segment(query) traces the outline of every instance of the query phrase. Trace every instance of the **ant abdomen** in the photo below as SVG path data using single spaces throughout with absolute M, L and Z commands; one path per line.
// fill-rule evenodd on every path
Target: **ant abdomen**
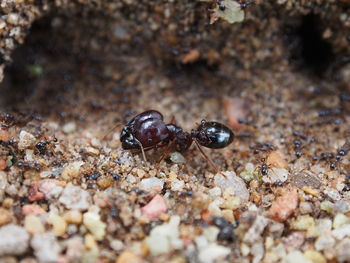
M 200 125 L 197 129 L 192 131 L 193 136 L 196 138 L 199 144 L 205 147 L 213 149 L 218 149 L 223 148 L 227 146 L 232 143 L 234 139 L 234 135 L 232 131 L 226 126 L 220 123 L 216 122 L 210 122 L 202 121 Z

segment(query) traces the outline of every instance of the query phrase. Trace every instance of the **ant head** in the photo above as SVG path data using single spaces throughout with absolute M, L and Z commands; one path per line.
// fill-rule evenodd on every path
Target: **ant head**
M 140 149 L 140 147 L 139 143 L 134 136 L 129 126 L 125 126 L 122 130 L 120 138 L 120 140 L 122 143 L 122 148 L 125 149 Z

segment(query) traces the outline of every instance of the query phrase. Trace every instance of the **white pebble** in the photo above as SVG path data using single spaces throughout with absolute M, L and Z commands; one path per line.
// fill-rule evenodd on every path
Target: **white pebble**
M 7 255 L 20 255 L 26 252 L 28 245 L 29 239 L 29 235 L 26 230 L 22 227 L 13 224 L 9 224 L 0 228 L 0 256 Z
M 154 177 L 150 177 L 152 178 L 146 178 L 141 180 L 140 184 L 140 188 L 146 191 L 150 191 L 159 192 L 163 189 L 164 181 L 165 180 Z
M 74 132 L 76 129 L 76 123 L 74 122 L 70 122 L 66 123 L 63 127 L 63 132 L 67 134 Z
M 34 136 L 30 133 L 26 132 L 27 131 L 22 130 L 19 135 L 19 139 L 18 148 L 21 150 L 27 149 L 35 144 L 35 140 L 36 140 Z
M 244 180 L 237 176 L 236 176 L 235 172 L 231 171 L 225 171 L 227 172 L 222 172 L 215 175 L 214 180 L 215 185 L 221 188 L 222 192 L 225 193 L 225 192 L 232 195 L 239 197 L 241 201 L 241 203 L 246 203 L 249 199 L 249 192 L 244 181 Z
M 65 205 L 68 209 L 86 210 L 90 207 L 91 201 L 90 194 L 86 191 L 77 186 L 72 185 L 68 185 L 64 190 L 60 198 L 59 197 L 59 202 L 60 202 Z
M 198 258 L 201 263 L 207 263 L 220 262 L 220 260 L 224 259 L 230 252 L 231 251 L 230 249 L 223 246 L 220 246 L 216 244 L 212 244 L 208 246 L 201 249 L 200 249 Z
M 34 250 L 34 255 L 38 258 L 39 262 L 58 262 L 59 256 L 60 251 L 61 249 L 56 239 L 56 238 L 52 232 L 46 232 L 48 233 L 38 234 L 34 235 L 31 241 L 31 245 Z
M 288 172 L 286 169 L 278 168 L 272 168 L 268 171 L 268 175 L 262 177 L 263 182 L 265 183 L 269 183 L 271 184 L 279 182 L 285 182 L 288 178 L 289 173 Z

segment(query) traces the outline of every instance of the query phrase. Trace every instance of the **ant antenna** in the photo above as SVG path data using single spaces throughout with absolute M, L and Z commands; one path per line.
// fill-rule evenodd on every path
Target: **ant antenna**
M 145 162 L 147 162 L 147 160 L 144 149 L 140 141 L 135 138 L 135 140 L 139 145 L 141 149 L 142 155 Z
M 101 140 L 105 140 L 108 135 L 116 128 L 122 125 L 123 124 L 119 122 L 111 128 L 102 138 Z

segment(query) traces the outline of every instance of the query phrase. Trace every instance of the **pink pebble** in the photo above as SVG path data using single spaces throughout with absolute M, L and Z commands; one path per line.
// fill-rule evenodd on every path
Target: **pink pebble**
M 39 182 L 39 190 L 46 195 L 52 191 L 55 187 L 59 185 L 60 182 L 58 180 L 52 179 L 44 179 Z
M 167 204 L 163 197 L 160 195 L 156 195 L 148 204 L 141 208 L 141 210 L 142 214 L 150 219 L 157 219 L 161 214 L 166 212 L 168 207 L 167 208 Z
M 44 198 L 44 194 L 43 193 L 39 191 L 39 186 L 37 182 L 33 182 L 28 190 L 28 200 L 32 202 L 40 200 Z
M 25 205 L 22 207 L 22 211 L 23 215 L 31 215 L 29 214 L 33 215 L 38 216 L 46 212 L 45 211 L 45 210 L 39 206 L 34 204 L 27 204 L 29 205 Z

